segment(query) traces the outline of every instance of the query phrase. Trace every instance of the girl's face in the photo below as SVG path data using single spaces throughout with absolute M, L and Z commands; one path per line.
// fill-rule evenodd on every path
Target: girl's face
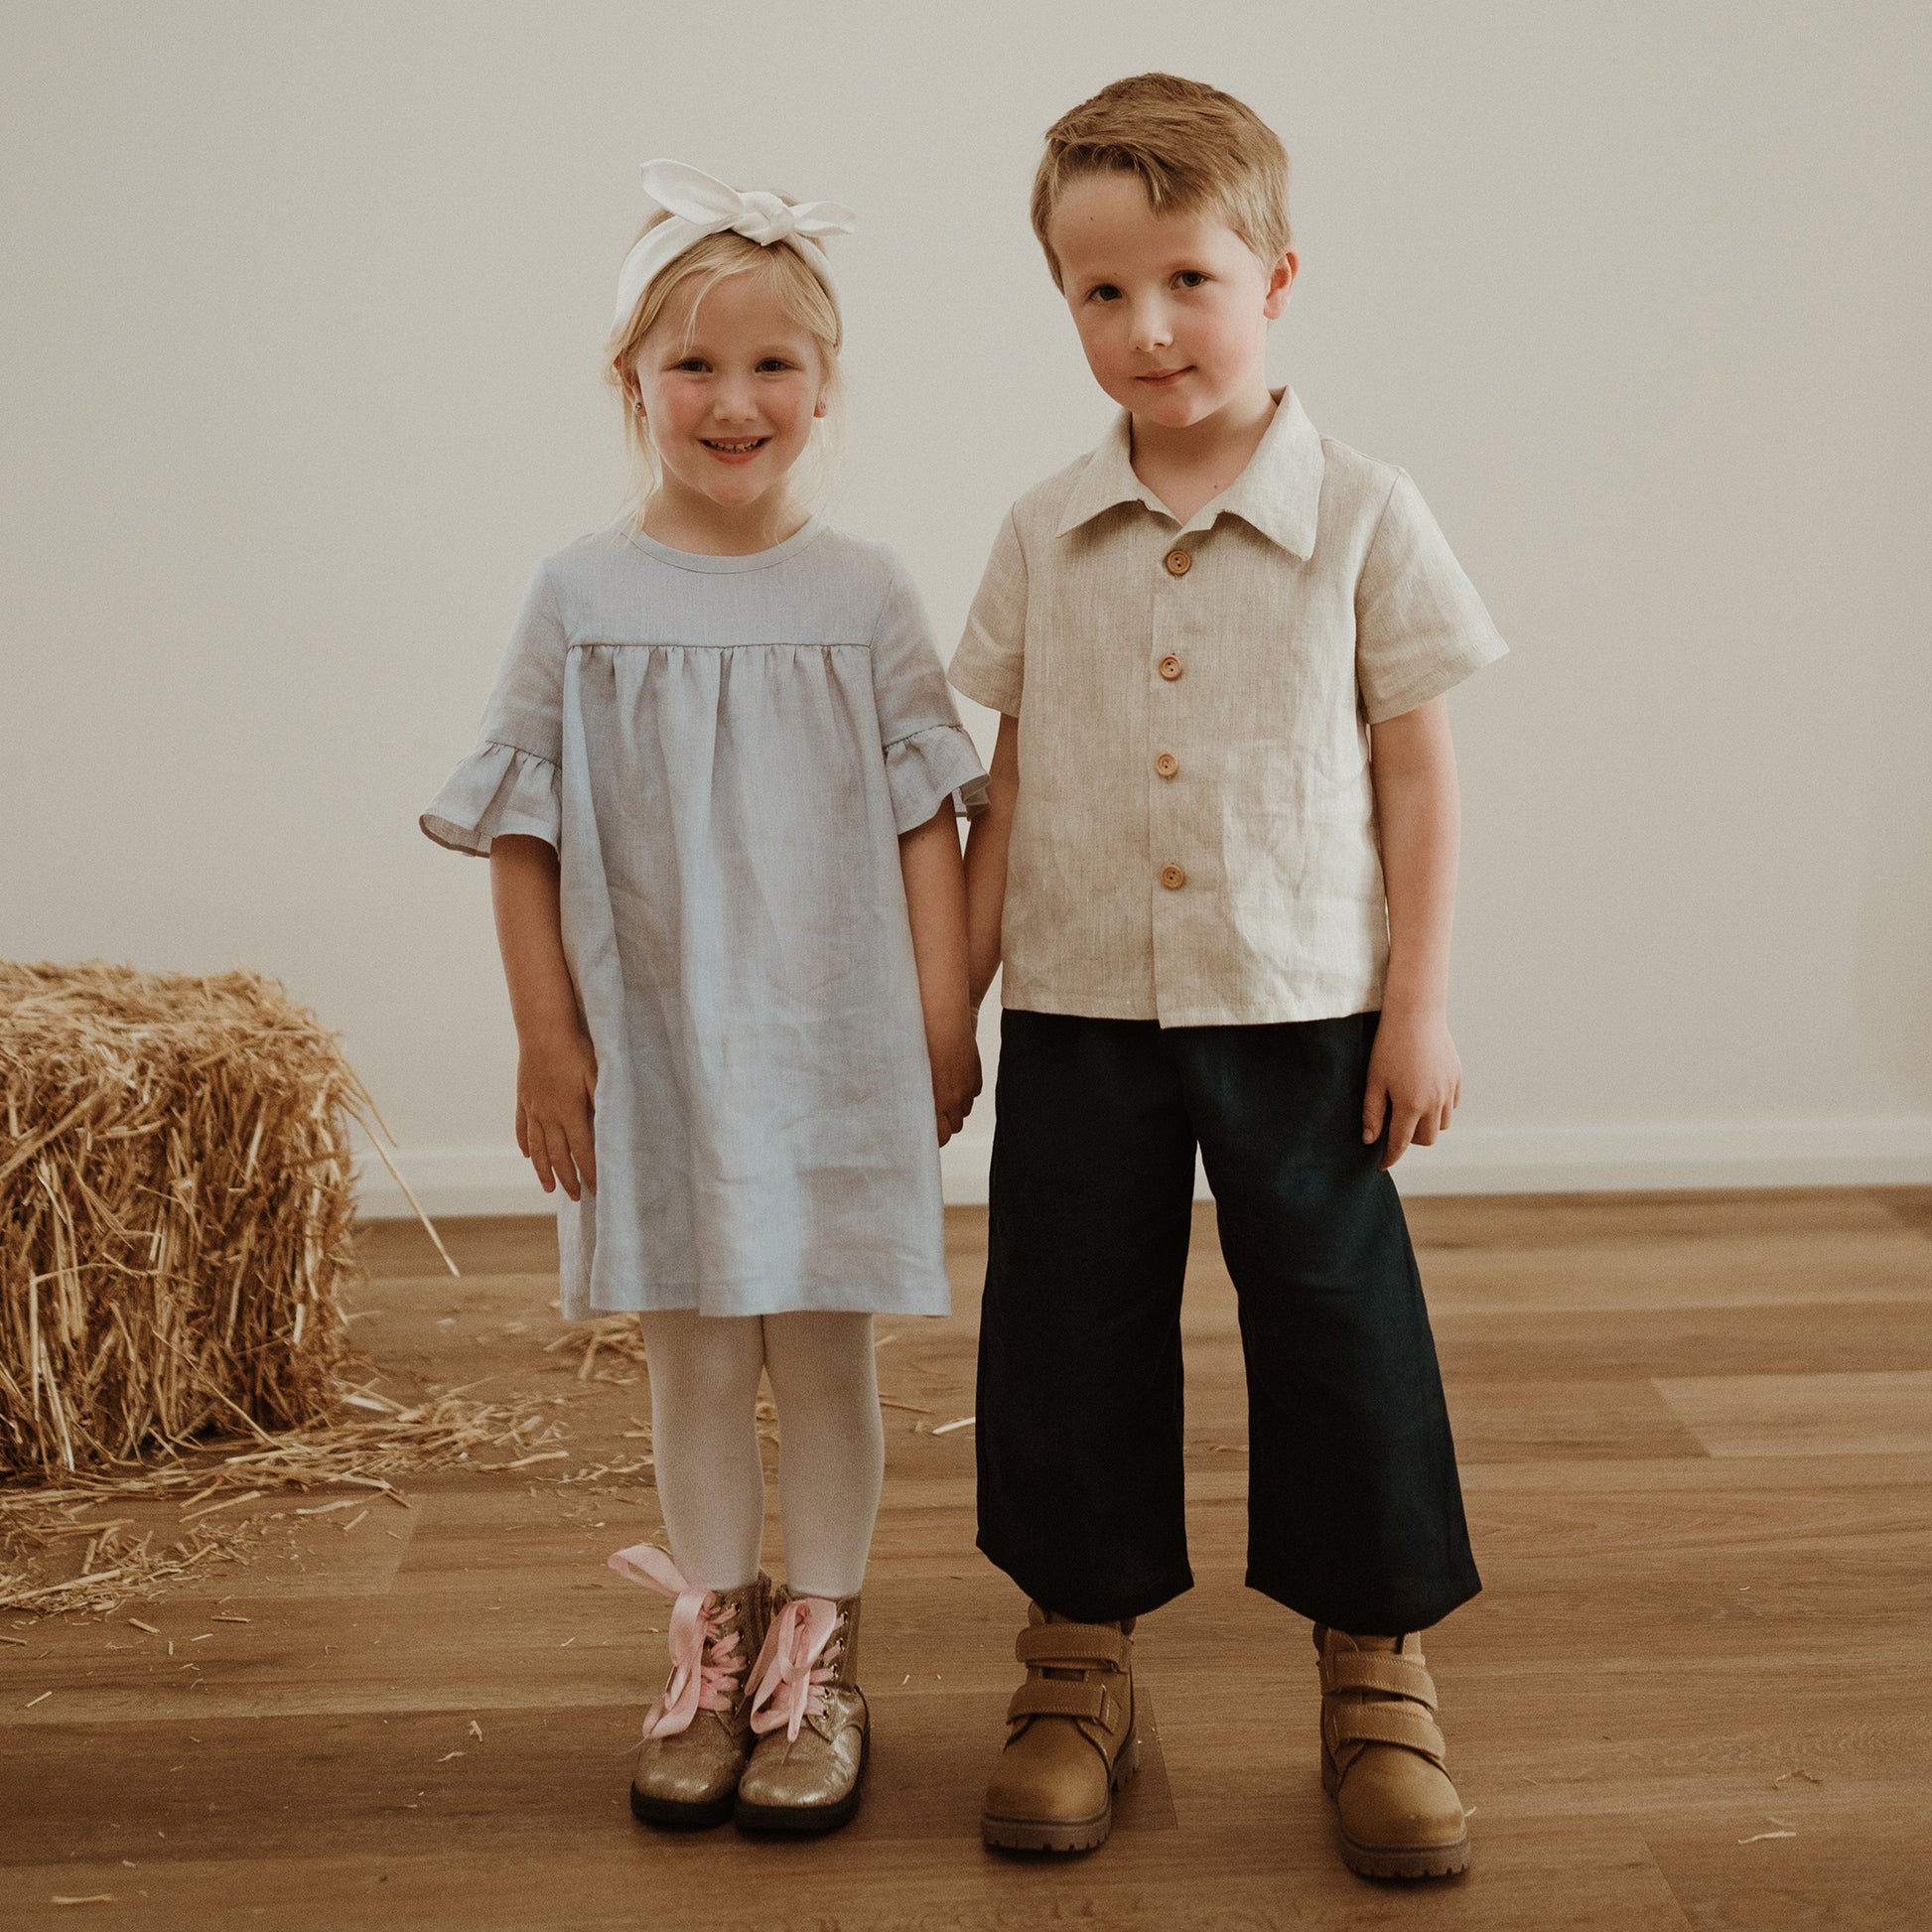
M 670 493 L 688 492 L 727 512 L 747 512 L 770 501 L 807 444 L 814 418 L 827 412 L 826 354 L 812 334 L 787 314 L 769 275 L 753 268 L 707 284 L 696 274 L 676 288 L 633 357 L 631 371 Z
M 1155 212 L 1137 176 L 1107 172 L 1073 181 L 1059 199 L 1047 233 L 1061 272 L 1063 289 L 1093 375 L 1111 398 L 1137 415 L 1173 430 L 1192 426 L 1266 383 L 1264 353 L 1268 326 L 1287 306 L 1298 261 L 1289 252 L 1269 269 L 1227 224 L 1209 210 Z

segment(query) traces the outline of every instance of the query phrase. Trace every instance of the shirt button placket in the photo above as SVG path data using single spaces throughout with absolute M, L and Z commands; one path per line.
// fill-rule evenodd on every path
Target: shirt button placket
M 1178 719 L 1172 715 L 1180 695 L 1173 690 L 1158 708 L 1156 723 L 1156 743 L 1161 746 L 1153 759 L 1153 770 L 1159 782 L 1149 819 L 1155 835 L 1158 884 L 1168 894 L 1178 894 L 1186 885 L 1186 872 L 1173 855 L 1179 802 L 1168 787 L 1181 769 L 1177 756 L 1164 746 L 1175 742 Z M 1172 689 L 1184 677 L 1185 665 L 1169 632 L 1164 607 L 1193 567 L 1192 553 L 1177 542 L 1167 551 L 1161 562 L 1171 586 L 1165 596 L 1156 598 L 1157 648 L 1163 649 L 1155 667 L 1160 680 Z M 1159 1011 L 1161 988 L 1171 976 L 1165 969 L 1168 945 L 1163 943 L 1166 921 L 1157 917 L 1154 931 L 1156 1002 Z

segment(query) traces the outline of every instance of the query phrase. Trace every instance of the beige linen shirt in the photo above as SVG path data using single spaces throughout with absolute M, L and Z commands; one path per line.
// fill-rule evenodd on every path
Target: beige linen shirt
M 1097 449 L 1020 498 L 999 533 L 949 675 L 964 696 L 1019 719 L 1020 785 L 1003 923 L 1004 1005 L 1020 1009 L 1185 1026 L 1290 1022 L 1344 1016 L 1380 1006 L 1389 931 L 1369 762 L 1369 727 L 1426 703 L 1505 651 L 1493 623 L 1408 475 L 1317 433 L 1295 397 L 1285 391 L 1264 439 L 1237 481 L 1181 527 L 1133 472 L 1127 415 Z

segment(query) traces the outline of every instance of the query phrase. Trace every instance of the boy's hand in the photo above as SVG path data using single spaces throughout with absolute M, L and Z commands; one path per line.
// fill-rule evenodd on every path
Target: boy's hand
M 1362 1119 L 1364 1145 L 1373 1144 L 1387 1125 L 1388 1142 L 1379 1167 L 1384 1173 L 1393 1167 L 1412 1144 L 1433 1145 L 1439 1133 L 1447 1131 L 1460 1097 L 1460 1062 L 1445 1021 L 1439 1016 L 1408 1016 L 1385 1010 L 1380 1021 L 1369 1066 Z
M 938 1141 L 942 1147 L 960 1131 L 982 1086 L 982 1074 L 972 1014 L 963 1012 L 952 1022 L 928 1029 L 927 1038 Z
M 520 1048 L 517 1075 L 515 1129 L 518 1148 L 531 1161 L 546 1194 L 561 1183 L 570 1200 L 578 1202 L 584 1190 L 597 1190 L 593 1125 L 597 1062 L 591 1039 L 579 1029 Z

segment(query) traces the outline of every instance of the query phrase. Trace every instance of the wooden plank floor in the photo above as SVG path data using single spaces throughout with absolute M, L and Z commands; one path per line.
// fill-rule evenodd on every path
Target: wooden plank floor
M 604 1570 L 607 1551 L 659 1529 L 648 1487 L 448 1473 L 412 1482 L 409 1510 L 382 1509 L 345 1535 L 325 1516 L 143 1615 L 160 1637 L 115 1619 L 1 1620 L 0 1913 L 7 1927 L 273 1928 L 989 1927 L 1605 1928 L 1920 1927 L 1931 1923 L 1932 1679 L 1923 1668 L 1932 1580 L 1932 1189 L 1414 1201 L 1411 1212 L 1437 1323 L 1485 1591 L 1430 1642 L 1477 1856 L 1468 1877 L 1421 1890 L 1365 1884 L 1338 1866 L 1314 1767 L 1315 1689 L 1306 1625 L 1241 1587 L 1245 1426 L 1233 1301 L 1202 1209 L 1186 1311 L 1192 1593 L 1145 1622 L 1139 1652 L 1156 1746 L 1103 1852 L 1049 1864 L 987 1854 L 976 1839 L 977 1800 L 1011 1683 L 1018 1594 L 973 1552 L 972 1431 L 934 1437 L 930 1425 L 969 1414 L 983 1215 L 955 1209 L 950 1230 L 958 1312 L 947 1321 L 882 1323 L 881 1377 L 889 1408 L 889 1476 L 868 1594 L 866 1672 L 877 1741 L 866 1810 L 844 1835 L 800 1846 L 643 1831 L 624 1807 L 629 1745 L 662 1670 L 662 1606 Z M 391 1224 L 367 1232 L 371 1280 L 356 1332 L 395 1395 L 474 1382 L 552 1396 L 574 1455 L 549 1475 L 631 1451 L 649 1397 L 639 1366 L 617 1360 L 586 1384 L 553 1339 L 554 1240 L 540 1221 L 450 1224 L 465 1279 L 440 1277 L 420 1233 Z

